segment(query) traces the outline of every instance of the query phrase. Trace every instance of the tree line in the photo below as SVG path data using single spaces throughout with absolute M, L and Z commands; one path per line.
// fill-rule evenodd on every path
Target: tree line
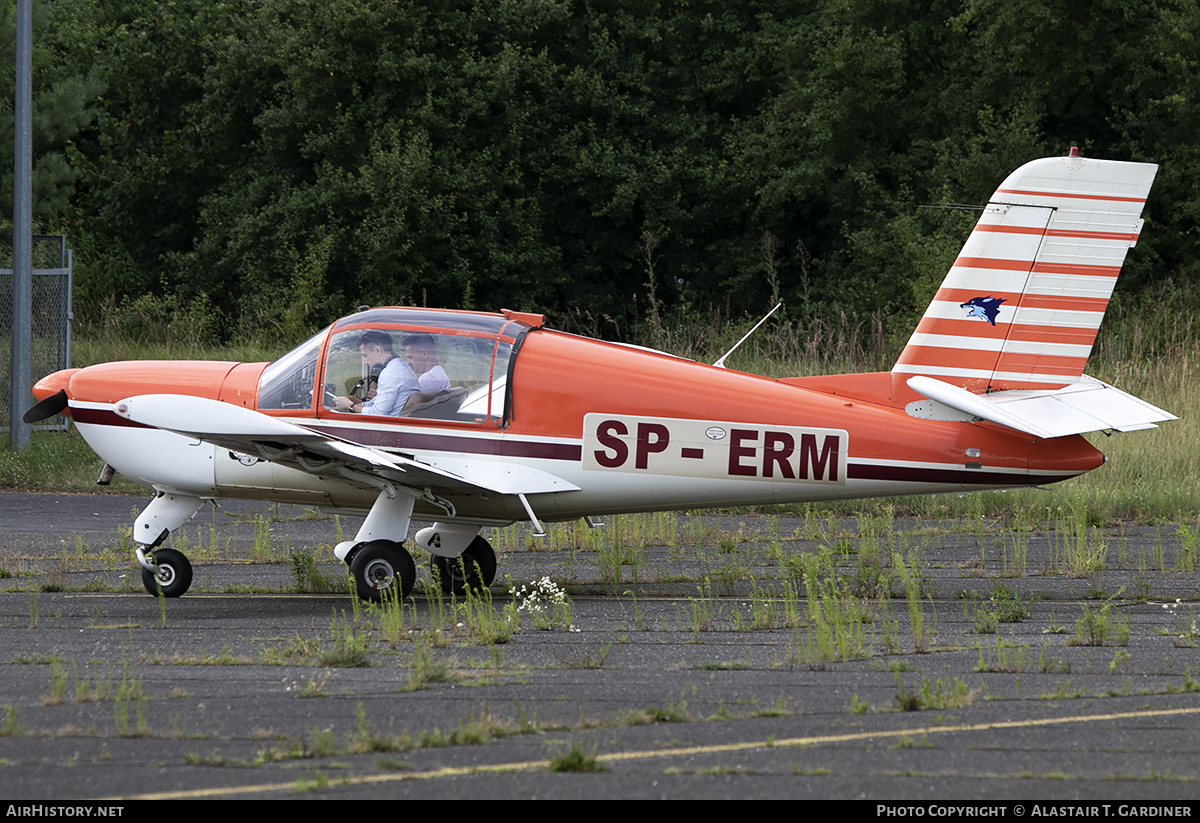
M 1200 8 L 1190 0 L 751 0 L 740 2 L 617 0 L 42 0 L 34 29 L 38 229 L 69 234 L 77 255 L 77 311 L 86 316 L 148 293 L 205 309 L 217 334 L 300 334 L 364 303 L 545 311 L 563 325 L 628 336 L 649 318 L 705 312 L 759 313 L 781 298 L 794 318 L 836 309 L 909 321 L 928 301 L 977 214 L 951 204 L 980 205 L 1012 168 L 1077 144 L 1085 156 L 1161 163 L 1142 238 L 1119 286 L 1130 297 L 1196 281 L 1200 154 Z M 0 32 L 12 29 L 12 0 L 0 8 Z M 12 59 L 5 60 L 0 81 L 12 87 Z M 10 93 L 3 134 L 11 146 Z

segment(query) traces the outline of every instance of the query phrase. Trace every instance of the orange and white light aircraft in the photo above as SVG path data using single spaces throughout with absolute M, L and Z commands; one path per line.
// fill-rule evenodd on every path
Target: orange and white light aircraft
M 118 362 L 56 372 L 37 383 L 29 420 L 64 411 L 108 466 L 158 493 L 135 521 L 136 553 L 148 591 L 178 597 L 189 588 L 192 572 L 186 556 L 161 544 L 210 498 L 254 498 L 315 506 L 325 511 L 367 515 L 356 536 L 335 546 L 335 556 L 349 564 L 361 597 L 375 599 L 394 586 L 406 597 L 417 573 L 405 541 L 429 550 L 445 591 L 489 585 L 497 558 L 479 529 L 528 520 L 539 533 L 543 523 L 614 513 L 1008 488 L 1059 481 L 1095 469 L 1106 460 L 1080 433 L 1145 429 L 1175 416 L 1082 373 L 1127 251 L 1137 240 L 1156 165 L 1070 157 L 1036 160 L 1013 172 L 996 191 L 891 372 L 773 379 L 546 329 L 542 316 L 505 310 L 499 314 L 414 308 L 374 308 L 341 319 L 273 363 L 187 362 Z M 383 367 L 374 398 L 351 389 L 370 380 L 368 366 Z M 413 517 L 435 521 L 409 537 Z

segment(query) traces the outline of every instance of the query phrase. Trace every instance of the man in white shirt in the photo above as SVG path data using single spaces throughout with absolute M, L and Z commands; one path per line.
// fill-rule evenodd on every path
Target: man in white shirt
M 441 392 L 448 391 L 451 387 L 448 376 L 440 364 L 434 339 L 430 334 L 415 334 L 405 338 L 404 347 L 408 363 L 414 373 L 418 376 L 420 400 L 415 397 L 410 400 L 410 406 L 432 398 Z

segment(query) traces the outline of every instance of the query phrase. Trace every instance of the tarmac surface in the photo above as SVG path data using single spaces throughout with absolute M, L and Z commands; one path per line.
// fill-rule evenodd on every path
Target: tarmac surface
M 403 609 L 364 607 L 342 590 L 343 569 L 328 548 L 358 522 L 256 503 L 225 502 L 176 532 L 168 543 L 193 559 L 196 581 L 184 597 L 164 601 L 145 593 L 128 544 L 128 528 L 145 499 L 116 496 L 0 494 L 0 796 L 29 800 L 129 798 L 831 798 L 1170 802 L 1200 795 L 1200 627 L 1196 622 L 1198 538 L 1186 529 L 1058 523 L 1056 530 L 990 522 L 843 521 L 754 516 L 617 518 L 596 532 L 560 526 L 545 547 L 517 528 L 489 533 L 501 560 L 491 598 L 453 601 L 436 596 L 420 556 L 417 589 Z M 538 610 L 527 594 L 544 577 L 566 593 L 570 611 Z

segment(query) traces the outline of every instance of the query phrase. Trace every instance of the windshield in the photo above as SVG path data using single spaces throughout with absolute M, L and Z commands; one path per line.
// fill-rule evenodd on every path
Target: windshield
M 326 327 L 296 348 L 268 366 L 260 379 L 258 409 L 312 409 L 312 395 L 321 345 L 330 327 Z

